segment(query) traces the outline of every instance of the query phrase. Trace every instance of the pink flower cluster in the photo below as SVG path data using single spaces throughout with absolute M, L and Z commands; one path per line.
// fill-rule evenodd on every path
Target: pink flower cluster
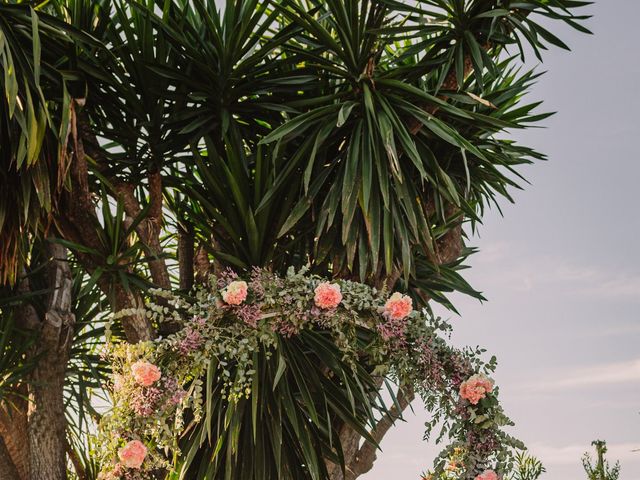
M 248 291 L 248 284 L 244 281 L 239 281 L 237 280 L 230 283 L 223 289 L 222 293 L 222 297 L 225 303 L 232 305 L 239 305 L 245 301 L 247 297 Z
M 130 393 L 129 401 L 132 409 L 138 415 L 142 417 L 147 417 L 152 415 L 155 411 L 164 393 L 159 388 L 153 387 L 146 387 L 148 388 L 137 389 Z
M 393 320 L 401 320 L 408 316 L 413 311 L 412 300 L 409 296 L 403 295 L 398 292 L 394 292 L 384 305 L 383 315 Z
M 140 360 L 131 365 L 131 371 L 134 379 L 139 385 L 146 386 L 150 386 L 161 378 L 161 373 L 159 368 L 151 363 L 144 361 Z
M 168 401 L 169 405 L 178 405 L 186 397 L 187 393 L 185 390 L 180 387 L 177 381 L 174 377 L 169 377 L 164 380 L 164 385 L 166 392 L 170 394 Z
M 333 309 L 337 307 L 342 300 L 342 295 L 340 285 L 327 282 L 322 282 L 314 290 L 315 295 L 314 300 L 315 305 L 322 309 Z
M 492 470 L 485 470 L 483 473 L 475 477 L 475 480 L 498 480 L 498 475 Z
M 475 374 L 461 384 L 459 391 L 461 398 L 468 400 L 472 405 L 477 405 L 480 400 L 486 397 L 486 394 L 491 392 L 493 390 L 494 382 L 484 374 Z
M 201 336 L 199 332 L 189 326 L 184 329 L 185 334 L 183 338 L 178 341 L 176 347 L 179 352 L 184 355 L 188 354 L 198 349 L 202 345 L 203 341 Z
M 262 315 L 261 309 L 259 305 L 252 304 L 249 304 L 239 307 L 236 312 L 236 315 L 252 328 L 256 328 L 259 321 Z
M 387 341 L 392 339 L 403 340 L 405 332 L 406 326 L 406 322 L 402 319 L 394 319 L 388 318 L 385 322 L 377 325 L 377 329 L 384 340 Z
M 397 339 L 403 339 L 406 327 L 406 317 L 413 311 L 411 298 L 398 292 L 396 292 L 387 300 L 381 312 L 386 321 L 378 325 L 377 327 L 380 334 L 384 340 Z
M 147 449 L 143 443 L 138 440 L 134 440 L 129 442 L 123 447 L 119 449 L 118 456 L 122 465 L 129 468 L 139 469 L 144 461 L 147 454 Z

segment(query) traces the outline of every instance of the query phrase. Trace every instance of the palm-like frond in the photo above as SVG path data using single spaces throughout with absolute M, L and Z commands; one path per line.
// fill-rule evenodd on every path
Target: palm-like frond
M 3 72 L 0 81 L 2 94 L 0 114 L 0 180 L 3 186 L 0 192 L 0 283 L 15 282 L 20 265 L 25 261 L 28 249 L 28 239 L 24 232 L 39 234 L 41 229 L 48 226 L 55 210 L 60 192 L 67 185 L 68 159 L 63 152 L 68 139 L 69 103 L 68 85 L 77 78 L 71 69 L 85 63 L 74 61 L 73 52 L 77 45 L 95 45 L 95 41 L 85 33 L 44 12 L 35 12 L 39 6 L 15 5 L 4 3 L 0 5 L 0 62 Z
M 265 351 L 255 354 L 251 397 L 235 402 L 227 402 L 220 392 L 223 386 L 215 377 L 216 364 L 211 366 L 205 390 L 207 396 L 205 418 L 189 432 L 183 442 L 184 458 L 180 478 L 241 479 L 321 479 L 327 476 L 326 459 L 341 464 L 342 447 L 336 425 L 347 425 L 358 430 L 366 438 L 370 438 L 366 428 L 375 424 L 375 412 L 386 411 L 378 393 L 378 386 L 371 374 L 358 365 L 351 365 L 342 359 L 343 355 L 326 332 L 305 331 L 301 336 L 280 342 L 275 354 L 267 355 Z M 363 345 L 369 340 L 363 335 Z

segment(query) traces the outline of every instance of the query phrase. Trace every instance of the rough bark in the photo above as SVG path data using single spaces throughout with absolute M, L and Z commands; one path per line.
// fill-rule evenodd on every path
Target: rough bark
M 16 393 L 16 395 L 11 398 L 0 407 L 0 436 L 9 458 L 20 480 L 28 480 L 29 476 L 29 448 L 27 432 L 27 411 L 28 403 L 21 395 L 26 395 L 26 386 L 22 386 Z
M 21 480 L 16 467 L 14 463 L 2 437 L 0 437 L 0 477 L 4 480 Z
M 209 275 L 215 271 L 214 267 L 209 260 L 209 258 L 206 250 L 203 246 L 199 246 L 196 251 L 194 260 L 195 274 L 195 279 L 196 283 L 201 284 L 206 284 L 209 280 Z
M 162 180 L 159 172 L 153 172 L 148 175 L 150 206 L 147 217 L 138 224 L 136 231 L 142 241 L 148 247 L 148 264 L 153 282 L 158 286 L 166 289 L 170 289 L 170 279 L 165 260 L 161 258 L 162 250 L 160 235 L 162 224 Z M 134 219 L 141 215 L 142 209 L 135 195 L 135 186 L 126 182 L 112 180 L 113 186 L 122 201 L 126 214 Z
M 187 291 L 193 287 L 194 277 L 194 235 L 191 228 L 179 226 L 178 235 L 178 252 L 179 274 L 179 283 L 180 289 Z
M 66 250 L 59 245 L 49 244 L 48 249 L 51 258 L 48 270 L 49 285 L 53 286 L 48 301 L 48 307 L 43 319 L 39 338 L 33 354 L 38 360 L 32 373 L 28 387 L 29 393 L 29 406 L 27 414 L 28 428 L 30 480 L 66 480 L 66 425 L 63 392 L 66 368 L 73 337 L 75 317 L 71 310 L 72 300 L 72 278 L 66 255 Z

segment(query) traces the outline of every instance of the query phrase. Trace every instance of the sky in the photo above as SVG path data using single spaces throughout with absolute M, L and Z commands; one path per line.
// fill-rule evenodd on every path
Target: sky
M 455 326 L 454 342 L 459 345 L 481 345 L 500 359 L 496 378 L 504 408 L 517 425 L 509 431 L 524 441 L 548 469 L 542 480 L 585 480 L 580 458 L 595 438 L 608 441 L 608 459 L 621 461 L 621 480 L 640 480 L 640 443 L 640 257 L 637 251 L 640 221 L 636 208 L 639 195 L 640 163 L 638 156 L 640 95 L 633 86 L 640 76 L 640 52 L 637 34 L 640 2 L 636 0 L 598 0 L 586 10 L 595 16 L 587 25 L 596 34 L 588 37 L 556 24 L 553 31 L 572 47 L 572 53 L 554 49 L 546 53 L 541 69 L 548 72 L 533 89 L 530 99 L 544 100 L 546 108 L 559 113 L 543 122 L 546 128 L 512 133 L 513 138 L 546 153 L 550 160 L 524 169 L 531 186 L 515 194 L 516 204 L 502 203 L 504 218 L 497 211 L 489 212 L 477 236 L 469 242 L 481 250 L 472 259 L 467 279 L 489 299 L 484 304 L 462 296 L 453 296 L 461 316 L 439 310 Z M 413 413 L 385 437 L 379 459 L 363 480 L 418 479 L 420 472 L 430 466 L 438 447 L 422 442 L 423 424 L 430 416 L 416 402 Z
M 639 197 L 640 161 L 638 157 L 640 94 L 634 86 L 640 75 L 640 49 L 636 32 L 640 9 L 639 0 L 598 0 L 584 11 L 594 15 L 587 25 L 595 34 L 589 37 L 557 24 L 551 29 L 573 49 L 571 53 L 554 48 L 546 53 L 540 69 L 548 72 L 533 89 L 531 99 L 544 101 L 545 108 L 559 113 L 543 122 L 546 128 L 512 133 L 513 139 L 546 153 L 550 160 L 527 168 L 524 173 L 531 184 L 522 192 L 515 192 L 516 205 L 502 203 L 503 217 L 496 211 L 488 213 L 478 235 L 470 243 L 481 250 L 471 259 L 467 279 L 489 299 L 484 304 L 462 296 L 453 296 L 460 317 L 441 311 L 455 326 L 454 342 L 460 345 L 482 345 L 501 362 L 495 376 L 505 410 L 517 424 L 510 432 L 527 443 L 531 453 L 541 459 L 548 470 L 541 480 L 585 480 L 580 458 L 595 438 L 608 441 L 608 459 L 621 461 L 621 480 L 640 480 L 640 444 L 640 256 L 637 251 L 640 217 L 634 208 Z M 387 434 L 373 469 L 362 480 L 416 479 L 431 463 L 439 447 L 422 442 L 423 425 L 429 416 L 416 401 L 413 414 Z

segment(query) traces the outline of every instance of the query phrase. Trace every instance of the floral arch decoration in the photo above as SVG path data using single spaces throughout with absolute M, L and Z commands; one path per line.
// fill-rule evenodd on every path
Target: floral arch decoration
M 384 380 L 419 394 L 432 417 L 426 424 L 425 440 L 438 427 L 437 442 L 446 439 L 449 443 L 434 462 L 433 479 L 451 466 L 453 456 L 460 479 L 494 480 L 511 467 L 513 450 L 525 447 L 501 428 L 512 424 L 498 402 L 498 389 L 488 375 L 495 370 L 495 357 L 485 364 L 481 359 L 482 349 L 457 349 L 449 345 L 450 326 L 426 309 L 415 310 L 411 297 L 347 280 L 329 280 L 291 268 L 284 277 L 255 268 L 245 280 L 228 270 L 188 298 L 161 289 L 149 292 L 161 301 L 147 303 L 142 311 L 155 323 L 171 322 L 179 326 L 176 332 L 153 341 L 134 344 L 109 342 L 107 352 L 113 367 L 112 383 L 107 386 L 112 395 L 112 409 L 101 420 L 97 437 L 97 453 L 103 465 L 99 478 L 104 480 L 127 479 L 184 478 L 203 443 L 214 445 L 209 474 L 217 471 L 246 445 L 239 443 L 242 427 L 252 432 L 245 441 L 265 442 L 260 429 L 262 410 L 275 409 L 262 403 L 280 387 L 284 393 L 272 401 L 282 401 L 286 408 L 302 410 L 299 435 L 312 428 L 328 437 L 328 444 L 339 441 L 330 424 L 337 419 L 375 426 L 376 417 L 389 412 L 378 390 Z M 306 469 L 324 470 L 323 457 L 340 464 L 339 447 L 318 446 L 318 452 L 302 451 Z M 277 410 L 266 415 L 282 415 L 282 420 L 295 424 L 297 413 Z M 295 395 L 288 396 L 285 377 L 300 386 Z M 285 459 L 289 452 L 277 452 L 277 445 L 260 446 Z M 305 378 L 317 380 L 323 386 L 314 393 Z M 141 313 L 130 309 L 119 312 L 113 318 Z M 291 361 L 292 352 L 300 356 L 301 365 Z M 254 465 L 241 467 L 248 469 L 265 468 Z M 238 478 L 250 478 L 250 471 Z M 236 422 L 240 409 L 244 416 Z

